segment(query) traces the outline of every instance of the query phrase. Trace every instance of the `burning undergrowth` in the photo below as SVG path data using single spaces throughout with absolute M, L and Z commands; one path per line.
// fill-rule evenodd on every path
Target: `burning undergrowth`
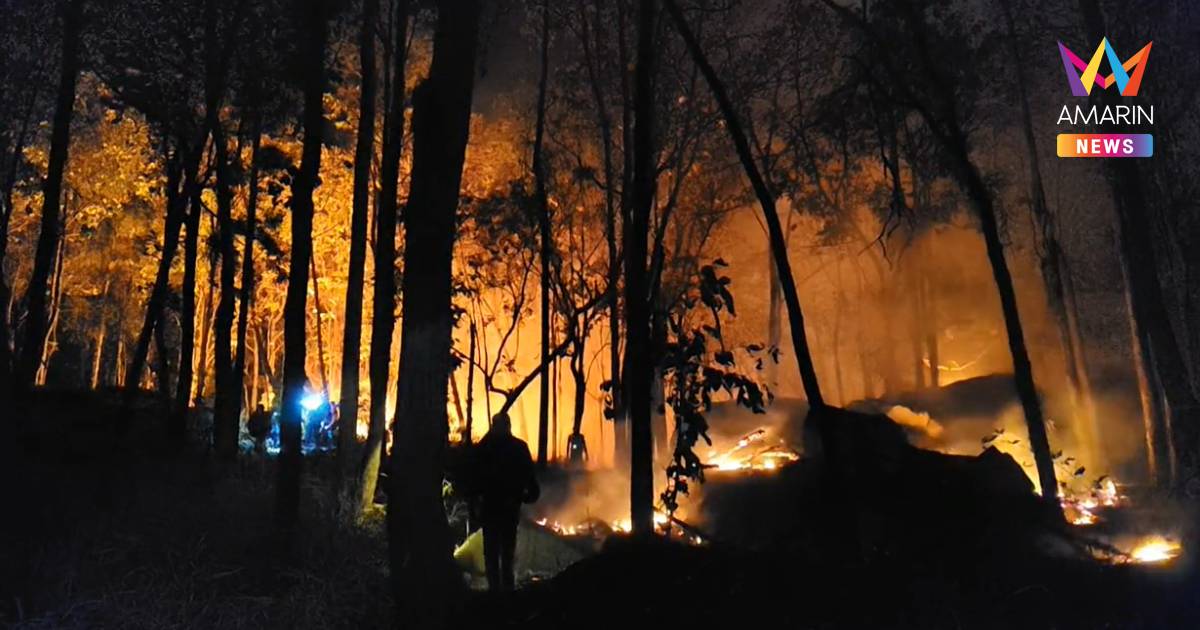
M 1057 491 L 1065 519 L 1090 539 L 1101 543 L 1093 549 L 1097 558 L 1116 563 L 1159 563 L 1171 561 L 1183 553 L 1176 522 L 1160 516 L 1173 513 L 1173 509 L 1160 503 L 1149 488 L 1124 483 L 1113 474 L 1116 449 L 1100 449 L 1093 434 L 1080 425 L 1084 422 L 1069 406 L 1044 395 L 1049 404 L 1048 432 L 1055 450 L 1051 453 L 1059 486 Z M 903 428 L 910 442 L 921 448 L 950 455 L 967 456 L 990 451 L 1000 452 L 1016 463 L 1028 479 L 1033 493 L 1041 494 L 1021 408 L 1011 397 L 1011 378 L 1006 375 L 993 375 L 957 382 L 951 386 L 896 396 L 890 401 L 869 401 L 855 405 L 859 408 L 882 412 Z
M 714 404 L 707 415 L 710 442 L 696 448 L 706 482 L 692 485 L 672 513 L 660 504 L 654 518 L 657 531 L 690 545 L 788 553 L 830 561 L 884 559 L 917 565 L 966 558 L 1001 563 L 1012 557 L 1033 556 L 1082 563 L 1165 565 L 1178 563 L 1185 550 L 1179 524 L 1187 519 L 1142 486 L 1127 484 L 1068 450 L 1069 438 L 1051 436 L 1064 450 L 1054 452 L 1062 508 L 1070 527 L 1057 523 L 1038 495 L 1020 411 L 1004 406 L 987 418 L 940 416 L 916 405 L 891 404 L 882 415 L 830 409 L 811 419 L 803 401 L 777 399 L 760 414 L 730 402 Z M 613 537 L 629 533 L 628 475 L 617 470 L 555 470 L 546 475 L 542 500 L 531 509 L 524 527 L 532 533 L 572 544 L 582 557 L 598 552 Z M 659 464 L 655 491 L 661 493 L 666 483 Z

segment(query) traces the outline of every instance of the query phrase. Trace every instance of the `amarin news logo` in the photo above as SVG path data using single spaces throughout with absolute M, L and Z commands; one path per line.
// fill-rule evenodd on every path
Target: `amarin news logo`
M 1085 64 L 1082 59 L 1058 41 L 1058 46 L 1070 87 L 1073 95 L 1079 97 L 1089 96 L 1094 85 L 1098 85 L 1101 89 L 1106 89 L 1116 83 L 1122 96 L 1137 96 L 1153 42 L 1148 43 L 1134 55 L 1122 63 L 1116 51 L 1105 37 L 1100 44 L 1093 54 L 1089 62 Z M 1112 71 L 1106 78 L 1098 74 L 1102 57 L 1106 57 Z
M 1138 95 L 1153 42 L 1149 43 L 1123 63 L 1110 41 L 1105 36 L 1087 63 L 1059 41 L 1058 47 L 1072 94 L 1077 97 L 1088 97 L 1097 85 L 1102 91 L 1116 84 L 1121 96 L 1133 97 Z M 1153 136 L 1147 133 L 1066 133 L 1057 135 L 1057 155 L 1064 158 L 1095 157 L 1119 158 L 1124 157 L 1152 157 L 1154 150 Z M 1057 124 L 1096 126 L 1108 132 L 1107 126 L 1135 126 L 1142 127 L 1154 124 L 1154 105 L 1100 104 L 1086 105 L 1063 105 Z M 1099 73 L 1102 60 L 1107 60 L 1111 73 L 1104 77 Z

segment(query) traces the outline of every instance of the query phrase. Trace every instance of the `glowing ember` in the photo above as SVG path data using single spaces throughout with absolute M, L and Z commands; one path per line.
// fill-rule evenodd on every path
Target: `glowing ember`
M 1180 544 L 1159 536 L 1155 536 L 1140 541 L 1129 554 L 1131 562 L 1142 563 L 1161 563 L 1172 559 L 1180 555 L 1182 549 Z
M 1075 514 L 1070 517 L 1070 521 L 1073 525 L 1082 526 L 1087 526 L 1095 524 L 1097 521 L 1097 517 L 1091 512 L 1084 509 L 1080 509 Z
M 1103 477 L 1088 494 L 1080 496 L 1064 495 L 1061 500 L 1061 504 L 1068 519 L 1073 525 L 1082 526 L 1091 526 L 1100 520 L 1096 513 L 1096 509 L 1120 507 L 1126 499 L 1119 493 L 1118 484 L 1110 477 Z
M 618 519 L 608 522 L 597 519 L 590 519 L 576 523 L 565 523 L 543 517 L 533 521 L 539 526 L 549 530 L 557 535 L 567 537 L 589 537 L 601 539 L 611 534 L 627 534 L 632 532 L 632 524 L 629 518 Z M 703 538 L 693 533 L 686 532 L 681 528 L 672 528 L 672 520 L 667 514 L 656 510 L 653 516 L 654 527 L 659 533 L 668 534 L 695 545 L 703 544 Z

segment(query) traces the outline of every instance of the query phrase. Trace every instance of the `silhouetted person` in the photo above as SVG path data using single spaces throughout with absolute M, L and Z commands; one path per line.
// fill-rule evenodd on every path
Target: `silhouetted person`
M 255 448 L 256 453 L 265 451 L 265 442 L 270 432 L 271 426 L 271 415 L 260 402 L 255 410 L 249 417 L 247 421 L 247 431 L 254 440 Z
M 568 460 L 571 465 L 581 467 L 588 461 L 588 452 L 585 437 L 580 433 L 573 433 L 568 437 L 567 446 Z
M 491 428 L 474 449 L 474 486 L 482 501 L 482 522 L 486 570 L 490 589 L 494 592 L 511 592 L 515 586 L 514 562 L 517 528 L 521 504 L 536 501 L 539 489 L 534 473 L 534 466 L 527 443 L 511 434 L 511 423 L 506 414 L 499 414 L 494 418 Z

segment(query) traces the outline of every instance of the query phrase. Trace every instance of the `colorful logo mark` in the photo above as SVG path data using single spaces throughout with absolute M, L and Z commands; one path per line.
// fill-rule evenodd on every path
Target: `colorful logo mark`
M 1104 38 L 1088 63 L 1084 63 L 1082 59 L 1058 41 L 1058 45 L 1072 94 L 1081 97 L 1089 95 L 1094 85 L 1098 85 L 1103 90 L 1116 83 L 1122 96 L 1137 96 L 1153 42 L 1148 43 L 1139 51 L 1123 63 L 1110 43 Z M 1102 78 L 1098 73 L 1102 56 L 1107 58 L 1112 74 Z

